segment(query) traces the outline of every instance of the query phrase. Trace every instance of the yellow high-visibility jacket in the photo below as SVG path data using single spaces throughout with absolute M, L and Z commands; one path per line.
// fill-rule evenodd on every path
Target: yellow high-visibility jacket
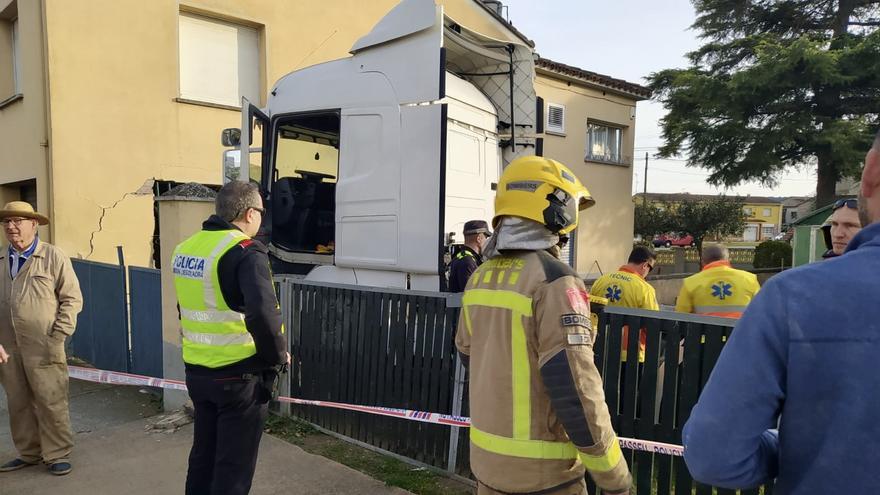
M 758 292 L 760 288 L 756 275 L 742 270 L 732 268 L 729 261 L 716 261 L 703 267 L 702 271 L 685 279 L 676 303 L 676 311 L 681 312 L 733 318 L 739 318 L 746 307 Z
M 638 274 L 632 271 L 626 266 L 621 266 L 618 271 L 603 275 L 592 284 L 590 291 L 591 296 L 604 298 L 608 300 L 608 306 L 615 306 L 651 310 L 659 310 L 654 287 L 649 284 Z M 639 336 L 639 362 L 645 362 L 646 334 L 642 329 Z M 621 360 L 625 361 L 627 357 L 628 335 L 628 327 L 625 325 L 622 346 Z
M 469 363 L 471 429 L 471 469 L 480 482 L 497 491 L 512 493 L 533 492 L 551 489 L 579 481 L 587 470 L 601 489 L 612 493 L 628 490 L 632 480 L 610 420 L 601 378 L 594 363 L 593 343 L 597 334 L 590 321 L 589 298 L 583 283 L 572 269 L 544 251 L 516 251 L 485 261 L 471 277 L 462 298 L 462 310 L 456 337 L 457 348 Z

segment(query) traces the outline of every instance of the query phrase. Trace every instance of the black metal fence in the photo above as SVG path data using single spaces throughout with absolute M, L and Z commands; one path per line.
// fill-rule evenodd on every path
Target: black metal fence
M 468 415 L 466 384 L 456 358 L 454 336 L 460 298 L 449 294 L 375 290 L 280 279 L 283 309 L 290 334 L 293 364 L 290 376 L 290 395 L 299 398 L 461 415 Z M 613 424 L 619 436 L 681 445 L 681 431 L 732 329 L 733 320 L 665 312 L 654 312 L 616 308 L 595 308 L 599 316 L 599 334 L 594 348 Z M 291 413 L 327 430 L 380 449 L 464 476 L 469 476 L 467 430 L 348 411 L 310 406 L 293 406 Z M 712 494 L 714 488 L 694 483 L 681 457 L 623 450 L 634 475 L 636 494 Z M 625 363 L 620 362 L 624 327 L 635 330 L 628 332 L 628 349 L 637 349 L 640 331 L 644 332 L 646 348 L 644 363 L 639 363 L 638 352 L 629 352 Z M 741 492 L 745 495 L 771 492 L 771 486 Z M 714 489 L 719 495 L 737 493 L 730 490 Z

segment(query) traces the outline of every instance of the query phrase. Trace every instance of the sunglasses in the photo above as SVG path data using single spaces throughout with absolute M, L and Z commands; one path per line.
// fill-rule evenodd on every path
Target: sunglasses
M 647 273 L 651 273 L 653 270 L 655 266 L 655 264 L 652 264 L 648 263 L 647 265 L 649 269 L 649 272 Z
M 253 207 L 249 207 L 249 209 L 252 209 L 258 211 L 261 215 L 265 215 L 266 211 L 266 209 L 265 208 Z
M 835 211 L 840 208 L 844 206 L 851 209 L 858 209 L 858 199 L 841 199 L 834 202 L 832 207 L 832 211 Z

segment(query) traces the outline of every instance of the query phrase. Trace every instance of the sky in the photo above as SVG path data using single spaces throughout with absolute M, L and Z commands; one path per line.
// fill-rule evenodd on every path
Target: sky
M 544 58 L 640 84 L 646 84 L 645 77 L 653 72 L 670 68 L 683 68 L 687 66 L 685 54 L 698 48 L 701 44 L 696 31 L 689 29 L 695 19 L 694 9 L 689 0 L 621 0 L 612 2 L 591 0 L 503 0 L 508 9 L 508 17 L 515 27 L 535 42 L 537 52 Z M 649 153 L 648 192 L 685 192 L 704 194 L 719 193 L 768 196 L 805 196 L 815 193 L 815 170 L 795 171 L 784 174 L 775 188 L 766 188 L 757 183 L 745 183 L 726 191 L 709 185 L 705 182 L 708 172 L 699 168 L 686 167 L 683 160 L 662 160 L 652 157 L 662 142 L 660 120 L 666 112 L 660 103 L 651 100 L 637 103 L 633 192 L 643 191 L 645 151 Z

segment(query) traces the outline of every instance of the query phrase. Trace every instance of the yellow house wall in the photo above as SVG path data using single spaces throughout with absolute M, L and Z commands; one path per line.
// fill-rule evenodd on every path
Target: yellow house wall
M 782 222 L 782 206 L 779 205 L 743 202 L 743 208 L 752 208 L 752 215 L 748 216 L 747 222 L 768 223 L 773 223 L 778 232 Z M 770 209 L 770 215 L 766 216 L 763 215 L 763 209 Z
M 20 54 L 20 78 L 22 99 L 13 102 L 0 109 L 0 185 L 24 180 L 37 179 L 37 210 L 50 214 L 49 177 L 47 171 L 47 155 L 48 135 L 46 121 L 46 103 L 44 79 L 44 59 L 43 16 L 40 2 L 19 0 L 18 7 Z M 9 84 L 5 84 L 0 95 L 0 102 L 13 95 L 11 58 L 5 60 L 0 70 L 9 75 Z M 17 189 L 4 188 L 0 198 L 3 203 L 19 199 Z M 41 238 L 53 242 L 52 227 L 40 227 Z M 0 1 L 0 5 L 5 6 L 10 2 Z
M 129 264 L 147 266 L 151 264 L 151 238 L 153 231 L 153 203 L 151 194 L 134 195 L 150 179 L 220 183 L 222 150 L 218 134 L 224 128 L 241 126 L 238 111 L 175 102 L 178 95 L 178 12 L 183 9 L 259 28 L 261 39 L 262 105 L 270 86 L 283 75 L 297 69 L 348 55 L 349 48 L 398 2 L 394 1 L 250 0 L 91 0 L 82 3 L 65 0 L 43 0 L 46 6 L 53 176 L 56 183 L 53 214 L 57 243 L 74 256 L 105 261 L 115 261 L 115 246 L 123 244 Z M 27 146 L 3 146 L 0 152 L 0 182 L 32 177 L 41 170 L 43 148 L 39 147 L 42 104 L 35 91 L 28 91 L 24 102 L 0 112 L 0 135 L 8 142 Z M 472 0 L 451 0 L 444 2 L 447 13 L 463 25 L 498 38 L 513 38 L 503 32 L 501 25 Z M 38 46 L 37 2 L 20 2 L 27 12 L 22 15 L 28 26 L 23 32 L 23 42 Z M 41 85 L 40 66 L 35 62 L 27 65 L 28 83 L 37 89 Z M 41 202 L 45 199 L 44 180 L 40 180 Z M 15 164 L 28 164 L 26 171 Z
M 636 101 L 610 93 L 561 80 L 539 71 L 536 83 L 537 94 L 545 100 L 545 106 L 549 103 L 565 105 L 565 136 L 546 134 L 544 144 L 544 156 L 558 160 L 573 170 L 596 199 L 596 205 L 582 213 L 577 235 L 576 269 L 583 275 L 595 274 L 600 267 L 603 272 L 616 269 L 625 262 L 632 248 L 634 213 L 632 198 L 632 166 L 611 165 L 585 161 L 588 120 L 595 120 L 623 127 L 623 137 L 622 155 L 633 157 L 635 119 L 630 117 Z

